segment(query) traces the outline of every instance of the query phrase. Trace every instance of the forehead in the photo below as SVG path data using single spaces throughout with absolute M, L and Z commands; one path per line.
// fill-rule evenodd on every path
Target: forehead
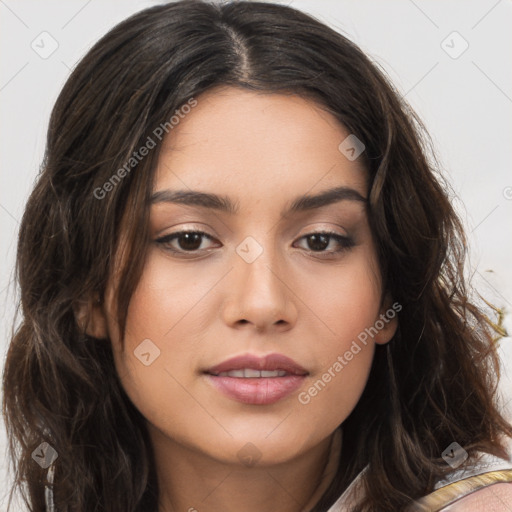
M 367 175 L 360 159 L 350 160 L 340 151 L 339 146 L 351 134 L 337 119 L 312 100 L 291 94 L 260 93 L 231 87 L 222 87 L 204 93 L 196 98 L 197 105 L 185 112 L 165 137 L 158 164 L 154 190 L 166 188 L 220 191 L 242 197 L 247 193 L 254 197 L 283 197 L 298 192 L 317 191 L 330 187 L 343 185 L 356 189 L 361 195 L 366 196 Z

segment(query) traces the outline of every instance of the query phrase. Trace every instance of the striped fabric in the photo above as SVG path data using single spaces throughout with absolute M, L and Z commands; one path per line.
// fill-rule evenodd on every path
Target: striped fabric
M 512 469 L 488 472 L 463 479 L 444 486 L 415 502 L 410 508 L 410 512 L 437 512 L 480 489 L 499 483 L 512 483 Z

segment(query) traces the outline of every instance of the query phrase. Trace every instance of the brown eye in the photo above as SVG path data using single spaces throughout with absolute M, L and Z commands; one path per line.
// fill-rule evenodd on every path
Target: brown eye
M 163 246 L 165 249 L 175 253 L 192 253 L 196 251 L 202 251 L 206 249 L 201 247 L 204 239 L 213 240 L 211 236 L 206 233 L 198 231 L 181 231 L 167 235 L 166 235 L 155 240 L 155 242 Z
M 317 253 L 329 255 L 343 252 L 344 251 L 355 245 L 352 239 L 334 232 L 315 232 L 303 236 L 300 240 L 305 239 L 308 250 L 312 253 Z M 337 249 L 325 250 L 331 245 L 333 240 L 338 247 Z
M 183 249 L 187 251 L 191 251 L 199 249 L 201 245 L 202 241 L 202 235 L 198 233 L 184 233 L 176 237 L 177 242 L 181 249 Z
M 309 247 L 314 251 L 322 251 L 329 245 L 330 239 L 330 235 L 320 234 L 311 234 L 306 237 Z

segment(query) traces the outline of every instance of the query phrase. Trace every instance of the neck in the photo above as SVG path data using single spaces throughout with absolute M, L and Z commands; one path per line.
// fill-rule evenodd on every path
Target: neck
M 176 442 L 148 424 L 154 451 L 159 490 L 159 501 L 158 512 L 204 512 L 223 512 L 237 510 L 248 512 L 304 512 L 312 507 L 319 499 L 332 480 L 337 466 L 341 439 L 340 431 L 337 431 L 310 450 L 289 461 L 274 465 L 248 467 L 235 462 L 228 464 Z

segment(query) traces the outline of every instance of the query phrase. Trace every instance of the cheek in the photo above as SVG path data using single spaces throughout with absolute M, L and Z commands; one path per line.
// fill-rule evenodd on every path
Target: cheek
M 380 296 L 372 281 L 364 278 L 364 274 L 354 272 L 340 280 L 333 279 L 330 286 L 317 296 L 318 311 L 322 311 L 322 318 L 328 330 L 327 335 L 317 337 L 318 343 L 315 348 L 314 355 L 318 363 L 315 369 L 315 385 L 319 392 L 326 390 L 322 401 L 336 398 L 336 404 L 342 402 L 347 405 L 356 403 L 364 387 L 371 366 L 374 350 L 374 343 L 369 330 L 375 323 L 379 308 Z M 311 390 L 311 395 L 315 396 L 315 391 Z M 322 381 L 317 383 L 318 378 Z
M 162 377 L 161 373 L 171 360 L 178 365 L 184 362 L 186 352 L 194 352 L 197 348 L 193 333 L 185 327 L 207 284 L 198 285 L 193 276 L 178 272 L 170 272 L 164 261 L 150 257 L 139 282 L 131 298 L 127 314 L 126 331 L 123 350 L 118 337 L 113 344 L 116 361 L 120 371 L 128 372 L 138 385 L 148 387 Z
M 155 257 L 154 255 L 149 257 L 142 276 L 131 298 L 127 318 L 127 346 L 134 350 L 142 340 L 149 338 L 159 347 L 162 356 L 167 356 L 168 352 L 173 352 L 173 358 L 186 350 L 193 353 L 197 347 L 198 341 L 194 334 L 199 330 L 195 321 L 203 303 L 208 303 L 208 293 L 214 286 L 218 279 L 217 275 L 207 270 L 201 273 L 191 267 L 187 268 L 171 263 L 164 257 Z
M 307 385 L 301 392 L 298 399 L 308 416 L 321 418 L 336 425 L 342 422 L 350 413 L 357 403 L 365 387 L 371 368 L 375 346 L 370 332 L 378 316 L 380 301 L 380 284 L 378 276 L 372 270 L 370 263 L 350 266 L 350 272 L 340 269 L 324 281 L 325 285 L 319 293 L 310 293 L 308 303 L 320 313 L 326 335 L 317 337 L 317 345 L 314 353 L 318 363 Z
M 298 295 L 306 298 L 307 306 L 303 312 L 312 319 L 308 321 L 311 326 L 316 322 L 316 336 L 320 343 L 315 348 L 325 367 L 332 364 L 334 355 L 342 354 L 350 348 L 352 342 L 362 333 L 362 339 L 367 328 L 373 326 L 379 315 L 381 296 L 381 283 L 375 256 L 366 246 L 361 246 L 337 265 L 319 267 L 310 273 L 302 273 L 302 277 L 295 284 Z

